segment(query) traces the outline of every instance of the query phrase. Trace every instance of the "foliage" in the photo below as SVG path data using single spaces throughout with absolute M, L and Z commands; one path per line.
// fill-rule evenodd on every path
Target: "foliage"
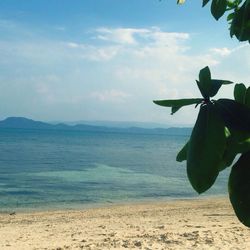
M 231 81 L 219 79 L 212 79 L 210 70 L 207 66 L 200 70 L 198 79 L 196 82 L 201 94 L 201 98 L 170 100 L 158 100 L 153 102 L 159 105 L 172 108 L 171 114 L 175 113 L 184 106 L 191 105 L 200 106 L 198 117 L 191 134 L 190 138 L 177 155 L 176 160 L 179 162 L 186 161 L 186 165 L 188 178 L 192 186 L 198 193 L 202 193 L 208 190 L 215 182 L 219 172 L 230 166 L 234 163 L 229 179 L 228 185 L 230 201 L 239 220 L 245 225 L 250 227 L 250 87 L 247 88 L 243 83 L 237 83 L 234 87 L 234 100 L 230 99 L 220 99 L 216 100 L 212 99 L 218 92 L 222 85 L 232 84 Z M 240 41 L 246 41 L 250 42 L 250 0 L 203 0 L 202 5 L 204 7 L 211 1 L 211 13 L 216 20 L 220 18 L 227 12 L 228 14 L 227 19 L 230 26 L 230 33 L 231 37 L 235 36 Z M 186 0 L 178 0 L 177 4 L 183 4 Z
M 219 20 L 226 12 L 228 13 L 227 18 L 228 22 L 230 26 L 230 33 L 231 37 L 236 36 L 239 41 L 249 41 L 250 43 L 250 0 L 244 0 L 246 1 L 241 0 L 203 0 L 202 3 L 202 7 L 206 6 L 210 1 L 211 1 L 211 13 L 216 20 Z M 177 0 L 177 4 L 181 4 L 185 3 L 185 0 Z

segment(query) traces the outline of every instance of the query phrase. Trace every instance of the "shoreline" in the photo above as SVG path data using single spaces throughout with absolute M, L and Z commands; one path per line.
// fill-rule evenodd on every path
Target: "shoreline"
M 216 195 L 200 195 L 189 197 L 166 197 L 156 198 L 134 199 L 124 200 L 110 201 L 91 203 L 70 203 L 66 204 L 62 202 L 55 205 L 39 206 L 28 206 L 6 207 L 0 208 L 0 214 L 19 213 L 23 213 L 21 214 L 28 213 L 44 212 L 71 211 L 77 211 L 89 209 L 102 208 L 108 208 L 114 206 L 138 205 L 148 204 L 152 204 L 165 203 L 179 201 L 185 201 L 213 199 L 228 199 L 228 195 L 224 194 Z
M 6 214 L 0 214 L 0 249 L 29 249 L 84 249 L 88 250 L 119 249 L 143 249 L 147 250 L 170 249 L 250 249 L 250 230 L 241 224 L 236 217 L 230 204 L 227 198 L 206 198 L 196 199 L 173 200 L 162 202 L 152 202 L 132 204 L 112 204 L 106 207 L 90 208 L 74 210 L 63 210 L 23 213 L 17 213 L 12 215 Z

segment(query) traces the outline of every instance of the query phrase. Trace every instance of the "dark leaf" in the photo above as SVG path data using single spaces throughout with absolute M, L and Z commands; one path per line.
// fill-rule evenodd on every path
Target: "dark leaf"
M 234 140 L 237 144 L 241 143 L 249 139 L 250 137 L 250 132 L 242 131 L 243 130 L 238 130 L 230 129 L 230 133 Z M 244 151 L 237 151 L 242 153 Z
M 230 34 L 231 36 L 235 35 L 239 41 L 246 41 L 250 40 L 250 1 L 248 0 L 246 0 L 243 5 L 238 9 L 240 10 L 235 11 L 235 13 L 230 29 Z
M 213 0 L 211 6 L 211 12 L 215 19 L 217 20 L 225 13 L 227 6 L 227 0 Z
M 221 168 L 220 171 L 221 171 L 225 168 L 231 165 L 237 154 L 237 143 L 231 135 L 228 139 L 227 137 L 226 144 L 226 150 L 224 152 L 223 156 L 224 168 Z
M 208 66 L 206 66 L 206 67 L 200 70 L 199 75 L 199 81 L 196 81 L 200 90 L 200 91 L 202 95 L 205 99 L 209 97 L 209 95 L 211 87 L 211 75 L 210 70 Z
M 172 107 L 171 110 L 171 115 L 172 115 L 178 111 L 181 107 L 180 106 L 178 107 Z
M 230 129 L 237 130 L 245 132 L 250 132 L 250 108 L 244 105 L 233 100 L 227 99 L 220 99 L 215 102 L 215 105 L 216 109 L 222 118 L 224 122 L 226 127 Z
M 199 193 L 205 192 L 207 190 L 212 186 L 216 179 L 218 175 L 226 145 L 226 141 L 225 128 L 223 122 L 214 109 L 214 105 L 210 103 L 211 104 L 201 106 L 197 120 L 192 132 L 190 140 L 188 145 L 187 164 L 187 172 L 189 180 L 195 190 Z
M 241 83 L 242 84 L 236 84 L 234 88 L 234 99 L 238 102 L 244 104 L 245 104 L 245 101 L 246 89 L 245 85 Z
M 232 84 L 233 82 L 227 80 L 223 80 L 213 79 L 211 81 L 211 87 L 209 92 L 209 96 L 211 97 L 215 96 L 222 85 Z
M 240 153 L 245 153 L 249 151 L 250 151 L 250 136 L 249 138 L 243 141 L 238 143 L 237 148 L 237 152 Z
M 232 39 L 235 33 L 235 29 L 236 25 L 235 27 L 235 22 L 232 21 L 230 28 L 230 36 Z
M 180 107 L 178 108 L 185 106 L 194 104 L 198 104 L 202 102 L 204 100 L 201 98 L 192 98 L 190 99 L 183 99 L 167 100 L 157 100 L 153 101 L 155 104 L 166 107 L 173 107 L 175 108 Z
M 208 98 L 207 94 L 205 93 L 199 81 L 197 79 L 196 81 L 197 85 L 201 93 L 201 94 L 205 99 Z
M 237 7 L 238 6 L 236 2 L 234 0 L 233 2 L 229 1 L 228 0 L 227 5 L 229 9 L 233 9 Z
M 177 155 L 176 160 L 176 161 L 181 162 L 187 160 L 187 156 L 188 144 L 190 142 L 187 142 L 184 146 L 179 152 Z
M 230 13 L 227 17 L 227 21 L 231 21 L 234 17 L 234 13 Z
M 201 70 L 200 69 L 199 77 L 199 81 L 196 81 L 199 89 L 202 95 L 205 99 L 215 96 L 222 85 L 230 84 L 234 82 L 232 82 L 227 80 L 211 79 L 211 75 L 209 67 L 206 67 Z
M 248 87 L 247 91 L 246 89 L 245 100 L 245 105 L 250 108 L 250 87 Z
M 236 214 L 238 218 L 245 226 L 250 227 L 250 152 L 249 152 L 242 154 L 238 161 L 236 163 L 232 168 L 229 179 L 229 186 L 228 184 L 229 191 L 229 195 L 231 203 Z
M 203 0 L 202 7 L 203 7 L 211 0 Z
M 219 81 L 222 85 L 226 85 L 233 84 L 233 82 L 228 80 L 214 79 L 212 79 L 212 83 L 214 81 Z
M 235 158 L 239 153 L 244 153 L 248 151 L 250 151 L 250 134 L 246 133 L 238 132 L 233 131 L 233 133 L 229 136 L 227 137 L 226 144 L 226 149 L 223 156 L 223 160 L 225 164 L 225 167 L 230 166 Z

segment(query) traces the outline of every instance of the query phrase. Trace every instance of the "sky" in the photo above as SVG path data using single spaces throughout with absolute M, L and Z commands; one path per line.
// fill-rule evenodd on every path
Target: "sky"
M 212 18 L 209 5 L 202 9 L 200 1 L 187 0 L 184 5 L 178 7 L 175 0 L 20 0 L 0 0 L 0 120 L 13 115 L 44 121 L 127 121 L 150 122 L 182 126 L 194 124 L 198 108 L 190 107 L 182 109 L 172 116 L 169 109 L 155 105 L 151 100 L 201 97 L 195 82 L 201 68 L 209 65 L 213 78 L 231 80 L 235 82 L 244 82 L 249 86 L 250 46 L 230 38 L 226 19 L 217 21 Z M 222 87 L 221 93 L 215 98 L 232 97 L 233 86 Z

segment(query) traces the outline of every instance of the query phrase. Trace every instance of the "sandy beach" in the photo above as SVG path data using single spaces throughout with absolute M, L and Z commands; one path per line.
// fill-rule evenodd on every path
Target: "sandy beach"
M 0 249 L 73 249 L 143 249 L 147 250 L 170 249 L 250 249 L 250 229 L 246 228 L 237 220 L 227 199 L 225 198 L 217 198 L 215 199 L 183 200 L 164 202 L 153 202 L 141 204 L 117 205 L 106 207 L 77 210 L 53 211 L 9 214 L 5 213 L 0 214 Z

